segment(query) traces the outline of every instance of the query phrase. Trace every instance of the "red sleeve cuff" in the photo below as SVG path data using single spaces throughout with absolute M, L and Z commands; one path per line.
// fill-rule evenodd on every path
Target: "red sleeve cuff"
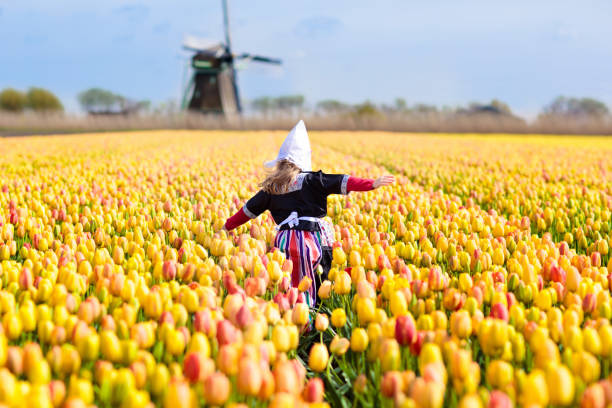
M 364 179 L 356 177 L 350 176 L 347 183 L 347 192 L 354 191 L 368 191 L 373 190 L 373 184 L 374 180 L 370 179 Z
M 225 227 L 228 231 L 233 229 L 245 223 L 251 219 L 245 214 L 243 208 L 239 209 L 234 215 L 227 219 L 226 224 L 225 222 Z

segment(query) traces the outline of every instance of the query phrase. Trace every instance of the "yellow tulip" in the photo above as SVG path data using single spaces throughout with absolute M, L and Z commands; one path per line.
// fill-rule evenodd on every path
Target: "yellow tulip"
M 350 343 L 352 351 L 357 352 L 361 352 L 365 351 L 368 345 L 368 339 L 369 341 L 368 335 L 365 329 L 361 328 L 355 328 L 352 333 Z
M 339 328 L 343 327 L 346 323 L 346 314 L 344 310 L 339 308 L 332 310 L 331 321 L 332 325 L 337 328 Z
M 329 356 L 327 348 L 324 344 L 320 343 L 315 343 L 312 347 L 309 354 L 309 361 L 308 359 L 309 366 L 313 371 L 320 372 L 324 370 L 327 366 Z

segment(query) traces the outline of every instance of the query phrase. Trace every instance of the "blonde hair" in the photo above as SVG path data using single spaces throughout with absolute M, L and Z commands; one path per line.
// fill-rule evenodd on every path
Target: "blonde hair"
M 297 176 L 301 171 L 300 168 L 293 163 L 285 159 L 279 161 L 273 169 L 269 172 L 264 180 L 259 184 L 262 190 L 268 193 L 277 195 L 286 193 L 291 185 L 295 180 Z

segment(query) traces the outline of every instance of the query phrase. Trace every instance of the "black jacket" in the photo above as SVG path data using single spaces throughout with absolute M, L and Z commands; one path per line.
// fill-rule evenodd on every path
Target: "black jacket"
M 287 193 L 277 195 L 268 193 L 261 190 L 256 194 L 244 205 L 243 210 L 248 217 L 255 218 L 265 211 L 269 210 L 275 222 L 279 224 L 287 218 L 293 211 L 297 212 L 299 217 L 312 217 L 321 218 L 327 215 L 327 196 L 331 194 L 347 194 L 347 184 L 349 176 L 341 174 L 327 174 L 320 171 L 316 172 L 303 172 L 299 174 Z

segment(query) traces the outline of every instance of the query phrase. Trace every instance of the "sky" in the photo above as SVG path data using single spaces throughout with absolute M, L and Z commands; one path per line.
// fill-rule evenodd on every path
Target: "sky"
M 518 0 L 507 2 L 466 0 L 462 1 L 351 0 L 269 1 L 229 0 L 233 49 L 237 52 L 250 52 L 283 59 L 282 67 L 253 63 L 239 72 L 240 91 L 244 102 L 262 96 L 303 94 L 311 105 L 320 100 L 332 98 L 356 104 L 367 99 L 377 103 L 391 103 L 398 96 L 410 104 L 419 103 L 454 106 L 497 99 L 505 101 L 520 115 L 532 117 L 557 95 L 598 97 L 612 108 L 612 1 Z M 80 111 L 75 95 L 91 86 L 102 87 L 134 99 L 148 99 L 154 103 L 180 99 L 190 54 L 180 48 L 185 34 L 223 40 L 221 1 L 217 0 L 107 0 L 100 2 L 69 0 L 0 0 L 0 88 L 42 86 L 56 93 L 70 112 Z

